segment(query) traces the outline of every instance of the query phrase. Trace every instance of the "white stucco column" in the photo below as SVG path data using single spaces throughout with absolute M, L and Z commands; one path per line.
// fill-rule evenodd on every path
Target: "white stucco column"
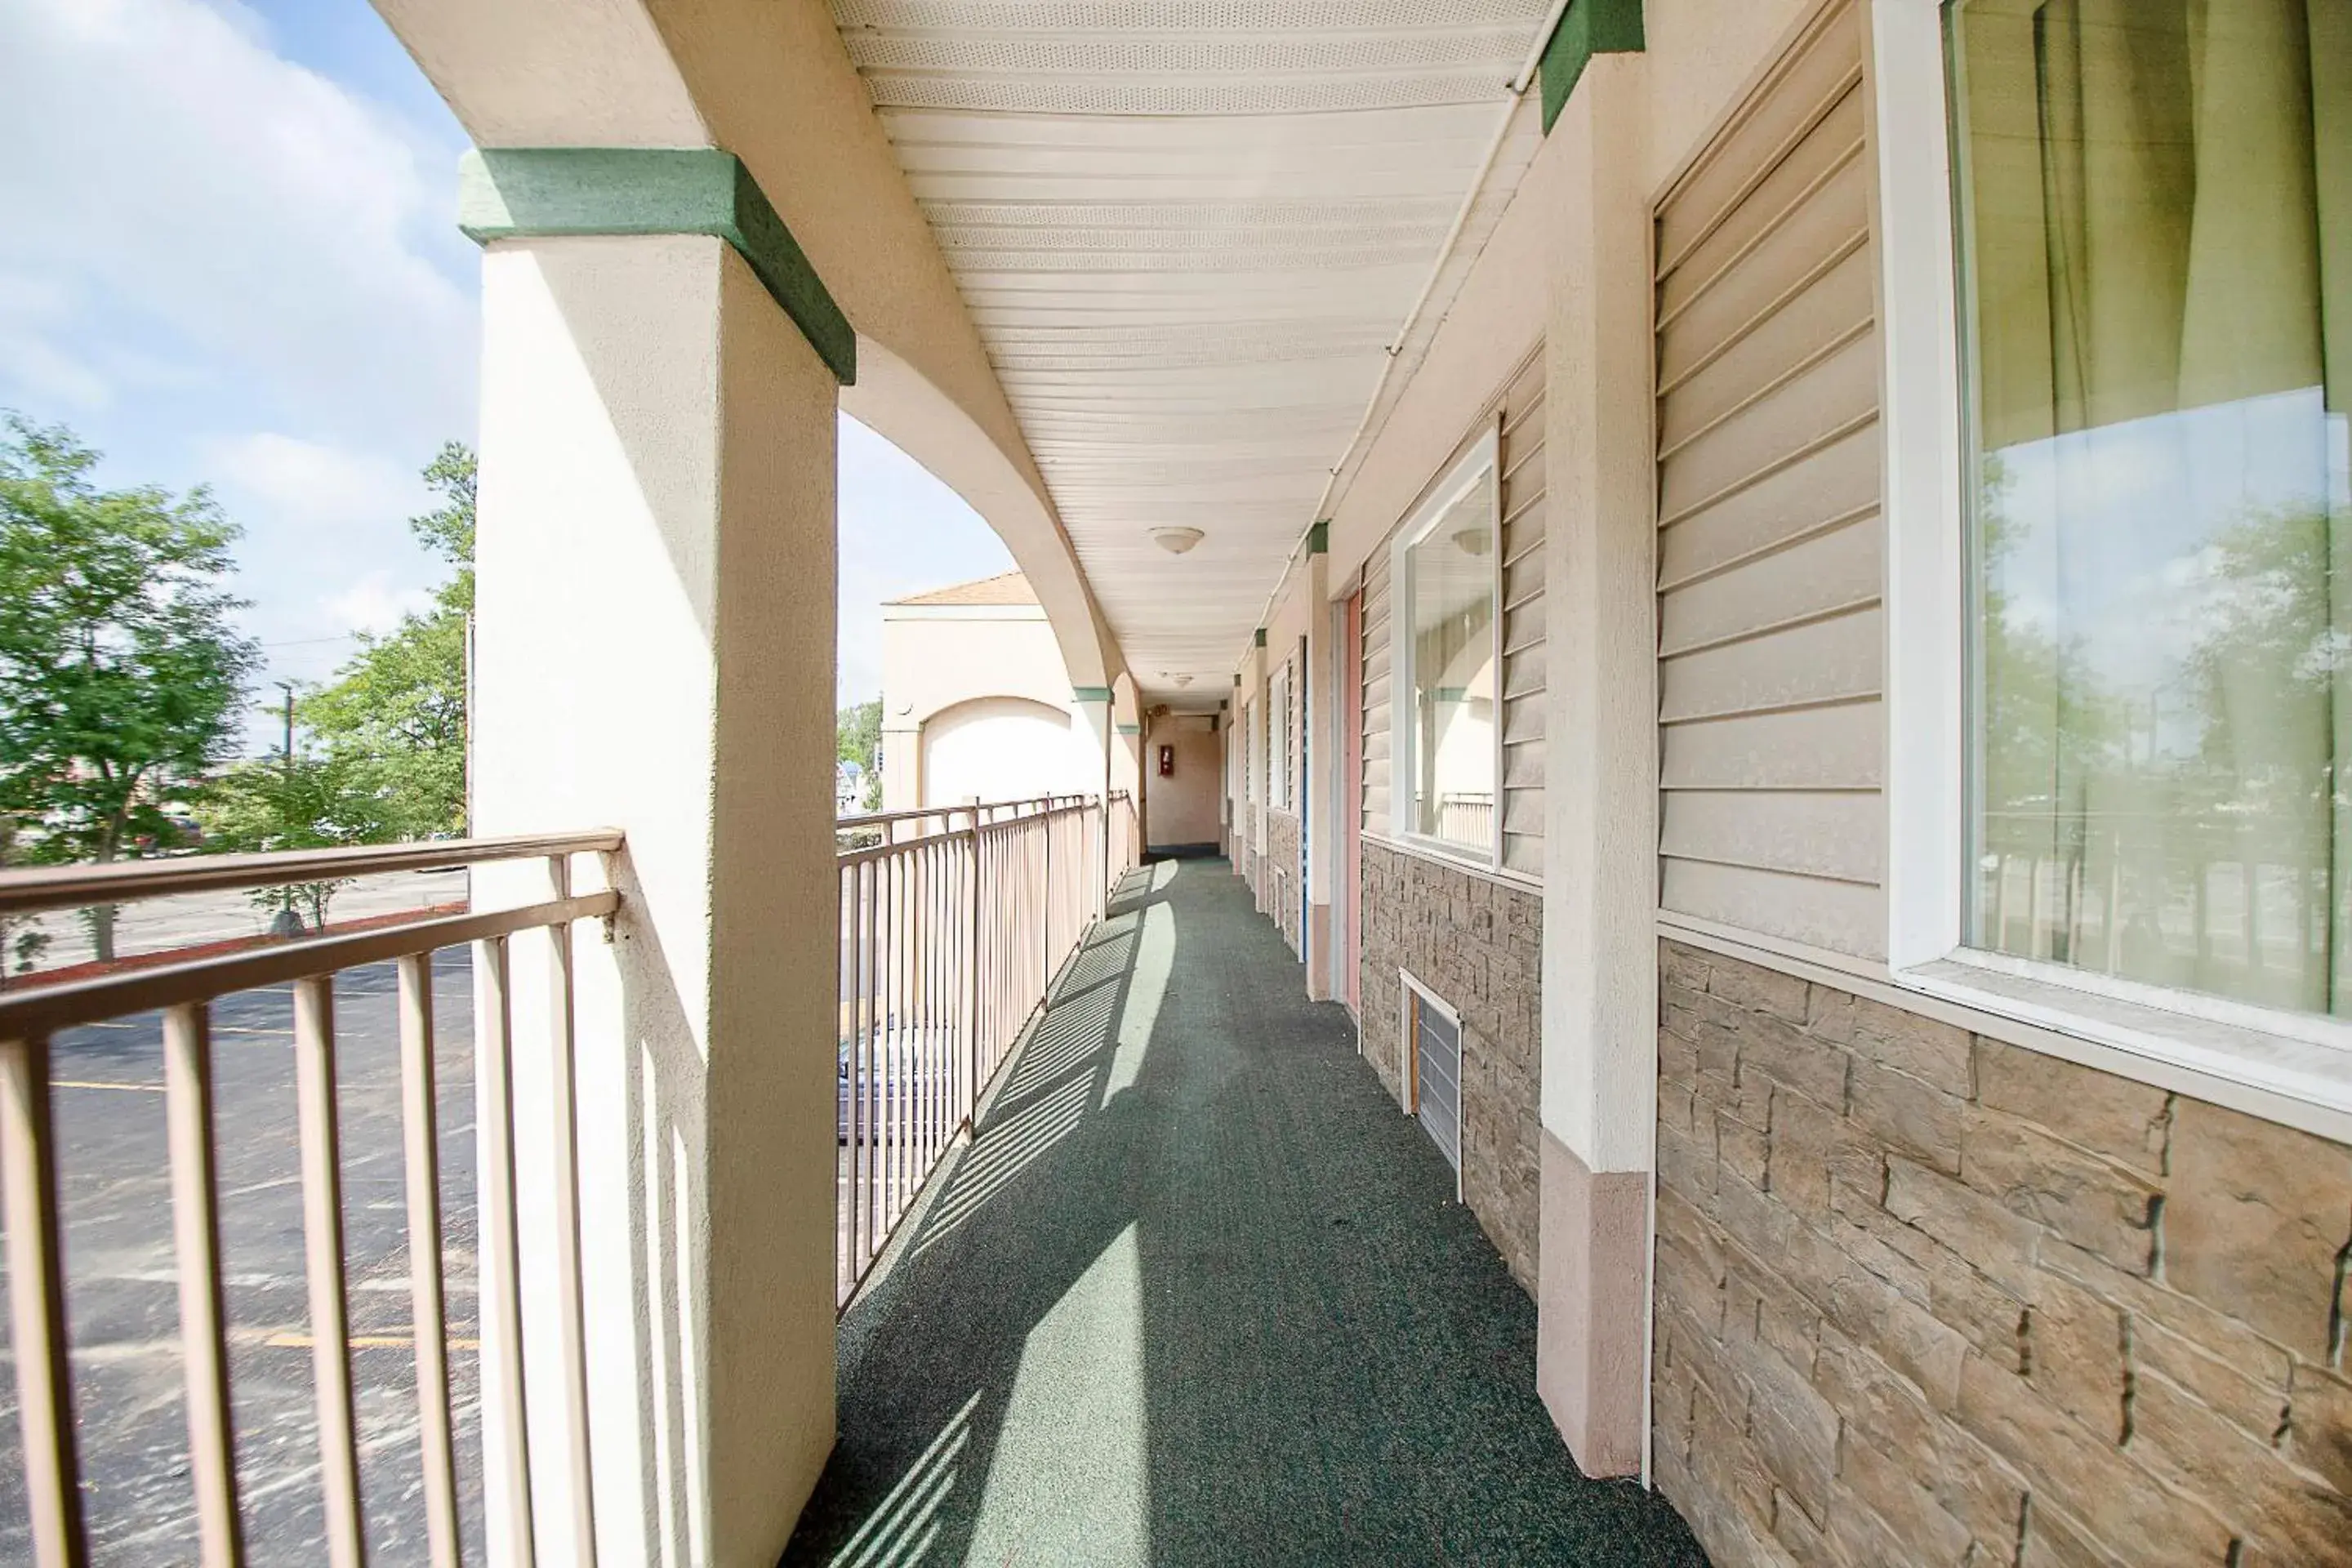
M 1247 705 L 1248 726 L 1244 747 L 1243 831 L 1249 856 L 1249 878 L 1258 910 L 1266 910 L 1266 879 L 1264 866 L 1267 839 L 1266 830 L 1269 728 L 1266 700 L 1268 692 L 1265 632 L 1262 627 L 1244 666 L 1244 683 L 1242 695 Z
M 1328 1001 L 1335 994 L 1332 973 L 1332 885 L 1340 850 L 1338 803 L 1343 731 L 1335 707 L 1339 689 L 1328 587 L 1328 567 L 1326 525 L 1318 524 L 1310 533 L 1305 570 L 1306 632 L 1307 652 L 1303 675 L 1307 742 L 1305 776 L 1298 782 L 1298 798 L 1307 813 L 1304 851 L 1307 893 L 1306 923 L 1301 943 L 1309 998 Z
M 1657 770 L 1648 207 L 1642 175 L 1646 107 L 1641 55 L 1595 55 L 1553 128 L 1546 155 L 1572 161 L 1559 215 L 1547 336 L 1547 447 L 1552 514 L 1546 576 L 1549 765 L 1546 812 L 1538 1377 L 1539 1391 L 1586 1473 L 1620 1476 L 1639 1471 L 1645 1445 L 1649 1177 L 1654 1142 L 1657 958 L 1654 935 Z
M 1113 736 L 1110 751 L 1109 784 L 1114 792 L 1125 792 L 1135 808 L 1139 831 L 1145 785 L 1142 763 L 1144 724 L 1139 689 L 1131 673 L 1122 673 L 1114 684 Z
M 603 1563 L 773 1563 L 834 1441 L 835 1007 L 836 926 L 833 838 L 836 374 L 738 246 L 707 232 L 541 237 L 520 211 L 470 231 L 486 239 L 475 725 L 477 831 L 486 835 L 610 825 L 627 836 L 611 870 L 623 900 L 608 941 L 591 927 L 577 935 L 575 1020 L 586 1333 L 596 1533 Z M 547 967 L 518 945 L 514 973 L 528 1418 L 539 1561 L 580 1561 L 563 1443 L 564 1384 L 557 1352 Z M 668 174 L 626 154 L 591 153 L 553 172 L 575 226 L 617 205 L 607 163 L 667 197 Z M 544 874 L 530 866 L 478 875 L 478 908 L 543 897 Z M 491 1542 L 503 1544 L 515 1499 L 487 1488 Z M 515 1436 L 484 1403 L 492 1477 Z M 733 204 L 730 161 L 699 165 L 716 202 Z M 489 1336 L 486 1384 L 515 1350 Z
M 879 764 L 882 776 L 879 796 L 880 809 L 887 811 L 914 810 L 922 804 L 922 781 L 920 777 L 922 731 L 919 724 L 889 710 L 886 701 L 882 720 Z
M 1090 895 L 1092 911 L 1098 917 L 1107 906 L 1108 860 L 1108 805 L 1111 787 L 1112 753 L 1115 746 L 1113 710 L 1114 694 L 1108 686 L 1075 687 L 1070 701 L 1071 732 L 1078 777 L 1084 780 L 1083 792 L 1099 796 L 1105 802 L 1104 831 L 1098 832 L 1093 851 L 1097 871 Z
M 1145 786 L 1141 758 L 1144 742 L 1140 723 L 1121 721 L 1116 725 L 1110 761 L 1110 786 L 1113 792 L 1126 794 L 1136 809 L 1139 822 Z

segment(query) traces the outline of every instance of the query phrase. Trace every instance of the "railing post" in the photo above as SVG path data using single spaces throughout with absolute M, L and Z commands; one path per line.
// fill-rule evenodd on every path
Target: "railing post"
M 967 995 L 965 999 L 968 1025 L 965 1035 L 964 1081 L 961 1108 L 963 1127 L 970 1130 L 975 1122 L 979 1090 L 982 974 L 981 923 L 982 914 L 982 840 L 976 800 L 969 837 L 969 857 L 966 880 L 967 961 Z
M 47 1037 L 37 1036 L 0 1044 L 0 1202 L 4 1202 L 15 1362 L 34 1559 L 43 1568 L 77 1568 L 87 1561 L 67 1339 L 56 1152 L 52 1130 Z
M 221 1262 L 212 1059 L 208 1005 L 200 1003 L 172 1007 L 164 1015 L 168 1161 L 171 1174 L 192 1475 L 196 1493 L 200 1543 L 205 1568 L 228 1568 L 244 1561 L 245 1550 L 238 1510 Z
M 536 1562 L 522 1340 L 513 1109 L 512 1020 L 509 943 L 503 936 L 477 942 L 473 954 L 477 1010 L 477 1165 L 483 1219 L 479 1289 L 482 1336 L 485 1342 L 482 1397 L 486 1420 L 494 1408 L 504 1435 L 504 1453 L 495 1461 L 485 1454 L 486 1487 L 498 1487 L 505 1494 L 507 1522 L 504 1560 L 519 1568 L 531 1568 Z M 487 1350 L 494 1343 L 500 1352 L 495 1374 Z
M 596 1558 L 586 1358 L 584 1282 L 582 1256 L 572 932 L 567 922 L 548 926 L 551 1009 L 551 1114 L 557 1166 L 554 1182 L 559 1289 L 559 1337 L 565 1386 L 567 1458 L 572 1489 L 573 1562 L 593 1568 Z M 562 901 L 572 897 L 572 866 L 568 853 L 549 857 L 547 865 L 552 900 Z
M 419 1420 L 419 1441 L 430 1556 L 434 1568 L 459 1568 L 462 1559 L 450 1394 L 438 1156 L 438 1120 L 432 953 L 402 957 L 397 971 L 403 1104 L 403 1129 Z
M 336 1050 L 331 975 L 297 980 L 294 989 L 297 1097 L 309 1303 L 328 1558 L 338 1568 L 360 1568 L 364 1561 L 364 1522 L 362 1510 L 357 1425 L 352 1370 L 341 1169 Z

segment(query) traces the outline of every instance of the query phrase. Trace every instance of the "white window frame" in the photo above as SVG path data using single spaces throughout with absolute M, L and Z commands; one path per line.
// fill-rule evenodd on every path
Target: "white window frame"
M 1965 928 L 1969 747 L 1965 437 L 1952 133 L 1945 51 L 1945 0 L 1866 0 L 1876 183 L 1885 459 L 1888 859 L 1887 969 L 1896 986 L 2126 1054 L 2343 1112 L 2352 1112 L 2352 1025 L 1969 947 Z
M 1498 428 L 1491 425 L 1445 475 L 1391 543 L 1390 586 L 1391 689 L 1390 827 L 1395 840 L 1418 851 L 1496 872 L 1503 870 L 1503 679 L 1502 518 Z M 1413 823 L 1420 739 L 1412 648 L 1413 586 L 1410 551 L 1428 537 L 1451 507 L 1474 489 L 1486 471 L 1494 473 L 1489 525 L 1494 542 L 1489 553 L 1490 589 L 1494 605 L 1490 631 L 1496 686 L 1494 730 L 1494 805 L 1491 838 L 1482 853 L 1467 846 L 1420 833 Z

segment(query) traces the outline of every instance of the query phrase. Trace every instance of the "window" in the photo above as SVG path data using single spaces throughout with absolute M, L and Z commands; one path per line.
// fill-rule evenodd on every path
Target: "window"
M 1497 773 L 1499 674 L 1496 442 L 1490 433 L 1449 475 L 1395 544 L 1392 667 L 1399 672 L 1392 727 L 1399 747 L 1394 808 L 1399 833 L 1475 855 L 1492 865 L 1498 858 Z
M 2352 748 L 2352 0 L 2152 0 L 2095 7 L 2049 0 L 1956 0 L 1946 9 L 1959 263 L 1969 646 L 1964 938 L 1969 947 L 2134 982 L 2312 1014 L 2352 1014 L 2352 779 L 2339 777 Z

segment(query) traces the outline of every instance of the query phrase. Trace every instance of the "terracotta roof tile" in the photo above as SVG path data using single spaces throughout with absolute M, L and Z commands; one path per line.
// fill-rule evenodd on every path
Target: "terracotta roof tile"
M 947 586 L 885 603 L 905 605 L 1035 605 L 1038 601 L 1024 574 L 1017 571 L 988 578 Z

